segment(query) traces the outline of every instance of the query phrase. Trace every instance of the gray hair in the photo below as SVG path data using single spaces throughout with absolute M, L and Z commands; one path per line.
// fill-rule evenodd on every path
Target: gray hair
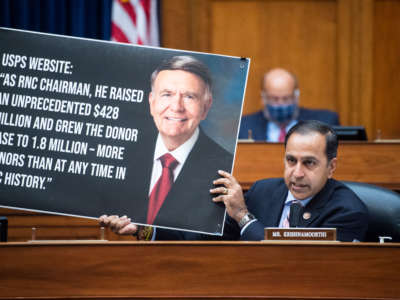
M 151 73 L 151 86 L 153 90 L 154 82 L 157 76 L 161 71 L 168 70 L 180 70 L 188 72 L 193 74 L 199 77 L 205 84 L 206 89 L 205 94 L 207 96 L 211 96 L 212 85 L 212 81 L 209 69 L 204 63 L 195 58 L 191 56 L 174 56 L 163 61 L 159 67 Z

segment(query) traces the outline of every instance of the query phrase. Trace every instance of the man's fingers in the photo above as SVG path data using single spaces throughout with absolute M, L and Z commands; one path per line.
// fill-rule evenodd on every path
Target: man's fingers
M 103 215 L 99 218 L 99 222 L 101 226 L 105 226 L 106 227 L 111 225 L 112 220 L 115 220 L 113 219 L 118 218 L 118 216 L 112 215 L 113 216 Z
M 110 228 L 112 232 L 116 233 L 117 234 L 122 234 L 126 235 L 131 234 L 135 234 L 138 229 L 137 225 L 131 223 L 131 219 L 129 218 L 125 215 L 121 217 L 117 215 L 113 215 L 109 216 L 107 215 L 103 215 L 99 218 L 99 222 L 101 226 L 106 226 Z
M 120 228 L 124 227 L 125 226 L 126 226 L 131 223 L 131 219 L 126 217 L 127 216 L 120 218 L 119 222 L 117 223 L 117 227 Z
M 221 184 L 228 183 L 230 185 L 238 184 L 238 183 L 235 177 L 229 173 L 225 171 L 219 169 L 218 174 L 222 176 L 222 178 L 219 178 L 214 181 L 218 181 L 219 182 L 215 184 Z M 219 183 L 220 182 L 222 183 Z
M 228 194 L 228 189 L 225 187 L 218 187 L 216 188 L 210 189 L 210 193 L 215 194 L 221 194 L 225 195 Z
M 119 221 L 119 217 L 115 215 L 111 216 L 109 218 L 109 224 L 111 228 L 114 228 L 117 224 Z
M 138 228 L 138 226 L 132 223 L 129 223 L 129 224 L 121 228 L 118 233 L 124 235 L 128 235 L 135 234 L 137 232 Z
M 224 199 L 223 195 L 218 196 L 211 199 L 215 202 L 224 202 Z
M 221 185 L 228 186 L 232 185 L 232 183 L 229 179 L 225 178 L 219 178 L 213 181 L 214 186 L 215 185 Z
M 99 217 L 98 221 L 101 227 L 102 226 L 107 226 L 108 224 L 108 217 L 107 215 L 103 215 Z
M 218 174 L 219 174 L 224 177 L 227 178 L 229 178 L 233 176 L 229 173 L 223 170 L 218 170 Z

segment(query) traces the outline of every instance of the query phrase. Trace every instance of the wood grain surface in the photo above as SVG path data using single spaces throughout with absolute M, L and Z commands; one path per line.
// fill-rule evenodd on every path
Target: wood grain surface
M 57 243 L 8 243 L 0 245 L 1 266 L 0 287 L 0 299 L 84 299 L 88 298 L 115 299 L 125 298 L 184 299 L 358 299 L 396 299 L 400 294 L 400 286 L 398 282 L 398 271 L 400 267 L 400 246 L 392 244 L 326 243 L 311 242 L 305 243 L 271 242 L 121 242 L 85 243 L 81 242 Z

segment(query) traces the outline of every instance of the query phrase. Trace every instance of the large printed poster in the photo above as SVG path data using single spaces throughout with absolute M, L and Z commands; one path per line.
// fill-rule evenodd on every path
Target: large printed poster
M 103 214 L 127 215 L 134 223 L 220 235 L 222 234 L 225 212 L 223 205 L 213 203 L 209 191 L 219 169 L 231 172 L 235 153 L 237 136 L 250 60 L 243 58 L 115 43 L 0 28 L 0 206 L 96 219 Z M 166 151 L 174 155 L 177 161 L 167 192 L 157 192 L 163 195 L 161 203 L 151 195 L 154 188 L 167 184 L 158 182 L 165 170 L 158 155 Z

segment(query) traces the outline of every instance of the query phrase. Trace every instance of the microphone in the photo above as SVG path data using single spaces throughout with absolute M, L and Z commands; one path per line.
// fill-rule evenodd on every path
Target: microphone
M 252 135 L 252 131 L 250 128 L 248 131 L 248 138 L 249 140 L 253 140 Z

